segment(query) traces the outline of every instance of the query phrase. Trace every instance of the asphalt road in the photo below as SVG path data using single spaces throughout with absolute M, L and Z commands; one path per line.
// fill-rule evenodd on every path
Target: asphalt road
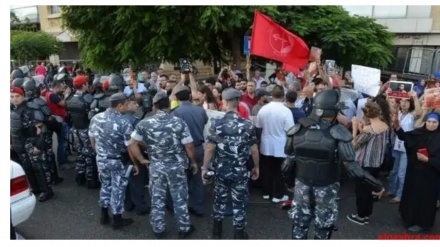
M 132 217 L 135 222 L 124 229 L 115 231 L 111 227 L 99 225 L 100 210 L 98 203 L 99 190 L 89 190 L 84 187 L 78 187 L 74 181 L 74 169 L 60 172 L 65 181 L 61 184 L 54 187 L 55 198 L 43 203 L 38 202 L 34 212 L 30 219 L 17 227 L 17 231 L 27 239 L 154 239 L 149 221 L 148 215 L 138 216 L 134 212 L 124 213 L 125 217 Z M 408 232 L 402 227 L 397 205 L 392 205 L 388 203 L 389 198 L 384 198 L 374 204 L 374 212 L 368 225 L 362 226 L 352 223 L 346 219 L 347 214 L 355 212 L 355 201 L 353 183 L 347 183 L 342 186 L 339 195 L 339 215 L 337 223 L 339 230 L 333 233 L 332 239 L 377 239 L 379 234 L 403 234 Z M 247 213 L 248 224 L 246 229 L 251 239 L 290 239 L 292 224 L 285 211 L 280 209 L 273 203 L 263 200 L 259 190 L 253 190 Z M 191 239 L 211 239 L 212 218 L 207 214 L 204 218 L 191 217 L 191 221 L 197 228 Z M 177 232 L 173 216 L 166 212 L 167 239 L 177 239 Z M 233 230 L 231 217 L 227 217 L 224 223 L 224 238 L 233 238 Z M 440 217 L 437 215 L 435 227 L 430 232 L 440 234 Z M 208 195 L 208 208 L 212 209 L 212 196 Z M 309 231 L 309 238 L 313 237 L 313 231 Z M 149 194 L 146 188 L 144 193 Z

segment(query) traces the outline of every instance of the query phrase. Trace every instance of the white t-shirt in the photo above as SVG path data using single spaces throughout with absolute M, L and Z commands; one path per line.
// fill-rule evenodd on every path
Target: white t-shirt
M 137 92 L 140 93 L 146 92 L 147 90 L 143 83 L 138 83 L 138 85 Z M 127 85 L 124 89 L 124 94 L 128 96 L 132 94 L 133 90 L 128 86 Z
M 286 156 L 284 152 L 287 137 L 286 133 L 290 128 L 294 126 L 294 122 L 292 113 L 290 109 L 285 106 L 283 102 L 270 102 L 262 107 L 257 116 L 256 123 L 256 128 L 262 128 L 261 144 L 260 149 L 261 154 L 268 156 L 272 156 L 281 158 L 285 158 Z

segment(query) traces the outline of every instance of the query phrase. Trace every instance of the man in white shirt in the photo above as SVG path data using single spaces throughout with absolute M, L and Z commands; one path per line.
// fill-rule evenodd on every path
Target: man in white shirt
M 147 91 L 147 90 L 143 83 L 138 83 L 128 82 L 128 86 L 125 87 L 123 93 L 128 96 L 132 94 L 134 91 L 135 96 L 137 95 L 135 94 L 140 94 Z M 136 84 L 138 85 L 133 85 Z
M 286 157 L 284 150 L 287 137 L 286 133 L 290 128 L 294 126 L 294 122 L 292 112 L 284 104 L 284 90 L 282 86 L 276 85 L 272 91 L 272 101 L 266 105 L 262 107 L 257 116 L 256 124 L 257 130 L 257 134 L 261 136 L 260 150 L 261 156 L 261 173 L 263 185 L 263 198 L 267 200 L 272 197 L 272 202 L 277 203 L 288 200 L 288 196 L 286 194 L 286 188 L 282 181 L 281 174 L 281 165 Z
M 265 78 L 261 77 L 261 73 L 259 68 L 258 67 L 255 71 L 254 79 L 253 77 L 252 80 L 253 81 L 256 83 L 256 89 L 259 89 L 261 87 L 261 83 L 265 80 L 263 79 Z

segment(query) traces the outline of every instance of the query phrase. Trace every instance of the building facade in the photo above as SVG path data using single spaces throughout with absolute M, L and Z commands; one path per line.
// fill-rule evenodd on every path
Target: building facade
M 54 64 L 60 64 L 64 62 L 69 63 L 75 62 L 80 60 L 80 56 L 78 46 L 78 41 L 68 30 L 64 30 L 62 26 L 61 11 L 61 7 L 57 5 L 39 5 L 38 8 L 41 30 L 50 34 L 56 37 L 59 41 L 63 42 L 64 46 L 63 52 L 61 54 L 52 56 L 50 58 L 50 62 Z
M 388 69 L 393 71 L 405 73 L 423 74 L 430 75 L 440 68 L 440 6 L 410 6 L 406 5 L 394 6 L 382 6 L 364 5 L 362 6 L 343 6 L 350 14 L 374 18 L 376 22 L 385 26 L 394 34 L 394 45 L 392 50 L 395 60 Z

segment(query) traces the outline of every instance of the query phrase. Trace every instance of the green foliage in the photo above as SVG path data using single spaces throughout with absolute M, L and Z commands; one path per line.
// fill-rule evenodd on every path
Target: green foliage
M 250 34 L 255 9 L 258 9 L 301 37 L 311 46 L 317 46 L 323 48 L 324 57 L 334 59 L 341 65 L 349 66 L 353 63 L 381 68 L 389 64 L 392 58 L 390 48 L 392 44 L 392 35 L 372 19 L 349 16 L 341 7 L 333 6 L 62 6 L 63 25 L 77 36 L 83 62 L 89 67 L 100 70 L 118 70 L 121 64 L 129 62 L 136 67 L 147 63 L 166 62 L 176 63 L 180 58 L 185 57 L 210 63 L 214 60 L 227 61 L 231 55 L 236 64 L 242 57 L 242 36 Z
M 23 62 L 33 60 L 40 60 L 45 59 L 51 55 L 60 53 L 62 49 L 62 43 L 56 40 L 56 38 L 51 35 L 44 32 L 13 31 L 11 31 L 11 42 L 10 47 L 11 59 L 16 60 Z
M 337 6 L 290 6 L 288 11 L 284 12 L 281 17 L 285 22 L 287 28 L 293 31 L 300 36 L 311 46 L 319 47 L 323 49 L 323 57 L 336 60 L 338 64 L 346 68 L 350 68 L 351 64 L 356 64 L 380 68 L 384 68 L 391 63 L 392 59 L 391 49 L 393 42 L 393 34 L 387 31 L 385 27 L 379 24 L 375 23 L 374 19 L 356 16 L 352 17 L 341 7 Z

